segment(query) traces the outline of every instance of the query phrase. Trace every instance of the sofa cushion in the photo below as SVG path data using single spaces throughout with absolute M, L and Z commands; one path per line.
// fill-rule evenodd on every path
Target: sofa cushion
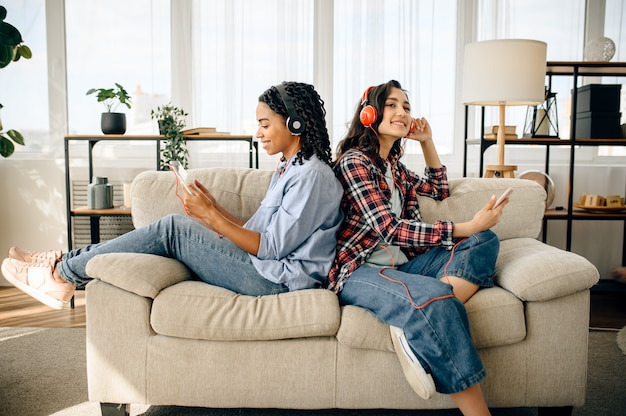
M 257 297 L 240 295 L 226 289 L 214 286 L 198 281 L 184 281 L 161 291 L 154 301 L 151 316 L 151 325 L 158 334 L 182 338 L 227 341 L 271 340 L 335 335 L 339 326 L 340 312 L 337 296 L 330 291 L 319 289 L 311 289 Z
M 480 289 L 466 304 L 472 337 L 475 347 L 482 348 L 513 344 L 523 340 L 526 336 L 525 316 L 523 303 L 508 291 L 498 287 L 493 287 L 486 289 Z M 354 348 L 371 349 L 386 351 L 394 351 L 389 332 L 389 327 L 367 310 L 354 306 L 344 306 L 342 310 L 341 324 L 336 337 L 340 343 Z

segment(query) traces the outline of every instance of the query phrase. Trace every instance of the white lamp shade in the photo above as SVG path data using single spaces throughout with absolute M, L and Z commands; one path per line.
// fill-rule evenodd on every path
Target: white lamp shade
M 543 41 L 520 39 L 505 39 L 484 41 L 468 44 L 465 48 L 463 75 L 463 91 L 462 95 L 463 103 L 467 105 L 482 105 L 486 106 L 505 105 L 537 105 L 545 100 L 545 85 L 547 44 Z

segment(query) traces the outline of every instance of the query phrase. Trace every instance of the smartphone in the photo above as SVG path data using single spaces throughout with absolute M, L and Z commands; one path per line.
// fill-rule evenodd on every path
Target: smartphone
M 513 192 L 513 188 L 507 188 L 503 193 L 497 200 L 494 206 L 492 207 L 494 208 L 498 207 L 505 199 L 509 197 L 509 195 Z
M 184 188 L 189 194 L 193 194 L 189 184 L 187 182 L 187 172 L 179 162 L 175 161 L 170 161 L 169 163 L 170 169 L 175 175 L 178 181 Z

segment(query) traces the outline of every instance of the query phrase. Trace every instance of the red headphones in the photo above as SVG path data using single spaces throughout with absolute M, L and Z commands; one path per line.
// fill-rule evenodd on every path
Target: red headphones
M 359 116 L 361 124 L 366 127 L 369 127 L 377 121 L 378 116 L 376 108 L 371 105 L 365 105 L 368 101 L 368 92 L 374 88 L 374 86 L 371 86 L 365 90 L 362 97 L 361 104 L 362 108 Z

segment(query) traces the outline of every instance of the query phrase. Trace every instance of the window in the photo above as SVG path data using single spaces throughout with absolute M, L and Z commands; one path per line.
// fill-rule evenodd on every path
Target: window
M 10 0 L 2 2 L 7 11 L 6 21 L 16 27 L 20 32 L 25 43 L 32 50 L 33 56 L 30 60 L 21 59 L 0 70 L 0 102 L 4 107 L 0 112 L 5 130 L 12 129 L 18 130 L 25 138 L 26 146 L 16 146 L 16 155 L 20 153 L 27 154 L 46 152 L 50 150 L 51 142 L 49 136 L 48 77 L 48 59 L 46 47 L 46 13 L 44 0 Z
M 92 88 L 113 88 L 115 83 L 122 84 L 132 97 L 132 107 L 129 111 L 123 105 L 117 111 L 127 113 L 127 134 L 148 134 L 157 132 L 156 122 L 150 119 L 150 110 L 160 104 L 167 103 L 171 95 L 170 46 L 170 5 L 168 0 L 112 0 L 105 2 L 94 0 L 66 0 L 67 77 L 69 134 L 100 132 L 100 114 L 105 111 L 103 104 L 97 102 L 94 95 L 87 96 L 86 92 Z
M 256 130 L 255 109 L 258 95 L 268 87 L 284 80 L 315 82 L 314 30 L 315 0 L 223 0 L 178 2 L 170 0 L 101 1 L 95 0 L 55 0 L 52 4 L 65 6 L 65 21 L 46 28 L 46 0 L 5 0 L 9 22 L 19 28 L 33 52 L 33 59 L 19 61 L 2 70 L 0 78 L 1 102 L 5 107 L 0 114 L 5 126 L 18 129 L 25 135 L 28 145 L 16 151 L 24 153 L 46 153 L 59 147 L 59 131 L 51 134 L 50 124 L 59 120 L 57 105 L 49 106 L 48 91 L 64 95 L 65 86 L 48 85 L 48 68 L 60 69 L 66 73 L 49 75 L 67 79 L 67 133 L 91 133 L 99 131 L 102 105 L 85 93 L 89 88 L 112 87 L 115 82 L 122 84 L 133 96 L 133 109 L 127 110 L 128 134 L 152 134 L 157 132 L 156 122 L 150 119 L 150 110 L 171 100 L 178 92 L 172 81 L 173 68 L 182 68 L 192 86 L 185 110 L 190 114 L 189 127 L 215 127 L 222 131 L 252 135 Z M 457 7 L 466 4 L 457 0 L 340 0 L 322 3 L 332 5 L 333 41 L 322 50 L 333 56 L 332 93 L 323 96 L 332 112 L 334 144 L 343 138 L 364 88 L 396 78 L 408 91 L 414 115 L 427 116 L 436 134 L 439 153 L 454 157 L 454 133 L 460 141 L 456 111 L 459 101 L 455 94 L 457 72 L 458 28 L 474 22 L 457 22 Z M 584 46 L 585 0 L 474 0 L 477 39 L 531 38 L 548 42 L 548 60 L 581 60 Z M 626 8 L 621 0 L 605 0 L 604 34 L 615 41 L 617 50 L 614 60 L 624 60 L 626 32 L 622 29 Z M 556 76 L 553 88 L 557 93 L 561 137 L 569 136 L 570 79 Z M 172 9 L 176 12 L 186 7 L 191 9 L 189 20 L 190 38 L 171 51 Z M 54 49 L 48 56 L 46 31 L 58 38 L 65 32 L 67 65 Z M 522 130 L 526 108 L 507 108 L 507 120 Z M 498 113 L 490 110 L 487 115 L 487 124 L 497 124 Z M 419 153 L 419 144 L 407 143 L 407 155 Z M 187 53 L 178 57 L 178 49 Z

